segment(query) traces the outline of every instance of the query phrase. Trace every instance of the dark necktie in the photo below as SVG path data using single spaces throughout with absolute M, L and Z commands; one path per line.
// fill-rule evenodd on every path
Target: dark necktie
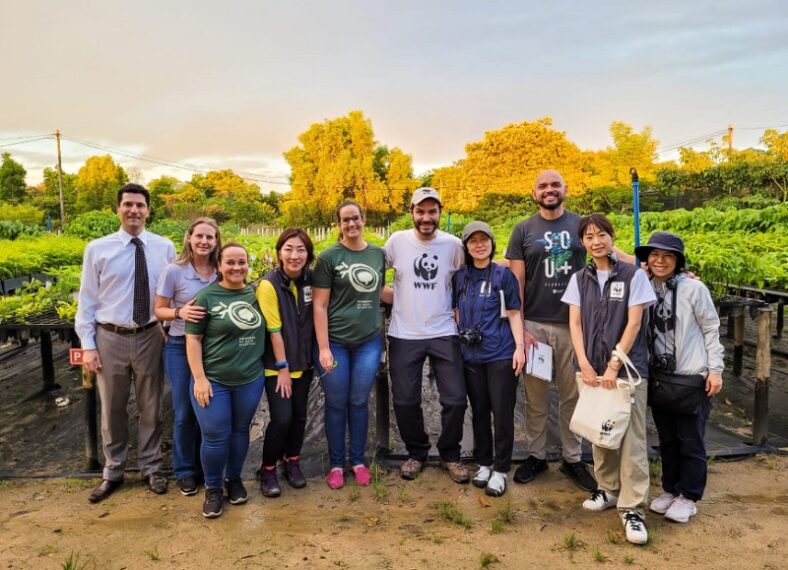
M 146 325 L 150 319 L 150 293 L 147 267 L 144 249 L 142 241 L 135 236 L 131 241 L 136 246 L 135 259 L 135 269 L 133 311 L 133 320 L 140 326 Z

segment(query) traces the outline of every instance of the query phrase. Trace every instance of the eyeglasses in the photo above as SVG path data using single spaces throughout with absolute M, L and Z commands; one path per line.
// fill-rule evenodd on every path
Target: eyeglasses
M 362 218 L 358 214 L 353 216 L 340 218 L 340 222 L 343 224 L 355 223 L 360 222 Z

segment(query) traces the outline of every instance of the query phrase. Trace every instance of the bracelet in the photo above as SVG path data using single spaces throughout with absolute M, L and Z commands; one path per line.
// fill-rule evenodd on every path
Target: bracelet
M 275 362 L 275 367 L 279 370 L 281 370 L 288 367 L 289 366 L 289 362 L 285 359 L 285 360 Z
M 174 320 L 178 320 L 180 318 L 179 315 L 179 308 L 175 308 L 174 317 L 173 321 Z

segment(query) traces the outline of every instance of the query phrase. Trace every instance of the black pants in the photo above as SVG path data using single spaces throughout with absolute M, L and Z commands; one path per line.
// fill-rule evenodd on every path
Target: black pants
M 476 460 L 480 465 L 493 466 L 494 470 L 506 473 L 510 470 L 514 439 L 514 413 L 518 380 L 514 373 L 511 359 L 484 363 L 465 363 L 464 368 L 467 391 L 473 414 L 474 453 Z M 494 426 L 494 441 L 491 423 L 491 413 Z
M 425 430 L 421 401 L 423 367 L 425 359 L 429 357 L 435 374 L 441 409 L 441 432 L 436 446 L 443 461 L 459 462 L 465 410 L 468 405 L 458 336 L 448 336 L 431 339 L 417 340 L 406 340 L 389 337 L 389 355 L 393 405 L 399 431 L 410 457 L 422 461 L 428 458 L 430 442 Z
M 698 415 L 681 415 L 652 408 L 652 413 L 659 435 L 662 466 L 662 485 L 664 490 L 676 496 L 680 494 L 696 502 L 701 499 L 705 489 L 707 477 L 707 459 L 704 441 L 705 427 L 711 409 L 711 399 L 705 398 Z
M 262 466 L 271 467 L 276 465 L 278 461 L 286 457 L 295 457 L 300 454 L 304 439 L 307 416 L 307 409 L 308 397 L 313 376 L 313 369 L 304 372 L 301 377 L 292 379 L 292 394 L 290 398 L 283 398 L 276 390 L 277 377 L 266 377 L 265 384 L 265 390 L 269 406 L 270 420 L 265 432 L 262 459 Z

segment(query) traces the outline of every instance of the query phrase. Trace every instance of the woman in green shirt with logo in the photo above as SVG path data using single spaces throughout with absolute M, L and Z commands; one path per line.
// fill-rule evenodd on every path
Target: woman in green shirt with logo
M 197 293 L 195 304 L 206 307 L 206 317 L 197 322 L 186 322 L 186 344 L 187 356 L 193 377 L 192 403 L 202 432 L 201 459 L 204 472 L 206 489 L 203 516 L 210 518 L 221 516 L 223 510 L 223 485 L 231 504 L 241 504 L 247 501 L 247 494 L 241 479 L 241 472 L 249 444 L 249 428 L 262 394 L 264 383 L 262 359 L 264 350 L 265 324 L 252 288 L 245 283 L 248 272 L 248 253 L 243 246 L 231 242 L 224 246 L 219 253 L 219 280 Z

